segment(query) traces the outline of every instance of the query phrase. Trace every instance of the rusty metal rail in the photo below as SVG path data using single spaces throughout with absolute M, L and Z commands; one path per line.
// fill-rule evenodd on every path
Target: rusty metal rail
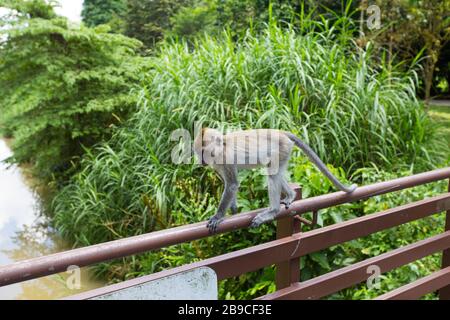
M 261 297 L 262 300 L 289 299 L 318 299 L 366 280 L 369 276 L 367 272 L 369 266 L 375 265 L 379 267 L 381 272 L 383 273 L 427 256 L 436 252 L 444 250 L 450 246 L 450 231 L 412 244 L 363 261 L 334 271 L 307 281 L 295 283 L 289 287 L 268 295 Z
M 225 279 L 277 263 L 277 292 L 261 298 L 266 299 L 317 298 L 363 281 L 367 274 L 361 273 L 365 265 L 375 261 L 382 266 L 383 272 L 433 253 L 443 251 L 443 268 L 450 267 L 450 221 L 450 192 L 427 199 L 307 232 L 300 232 L 300 223 L 308 223 L 298 215 L 310 212 L 317 213 L 320 209 L 369 198 L 378 195 L 450 178 L 450 167 L 361 187 L 350 194 L 339 192 L 295 201 L 289 210 L 283 210 L 278 217 L 278 239 L 273 241 L 198 262 L 85 293 L 73 298 L 89 298 L 108 292 L 122 289 L 133 285 L 202 266 L 209 266 L 215 270 L 219 279 Z M 70 265 L 84 266 L 140 253 L 211 236 L 206 227 L 206 222 L 197 223 L 96 245 L 23 261 L 7 266 L 0 267 L 0 286 L 6 285 L 65 271 Z M 299 267 L 298 260 L 301 256 L 376 232 L 447 210 L 446 232 L 442 234 L 390 252 L 386 254 L 356 264 L 304 282 L 299 282 Z M 254 216 L 264 209 L 231 216 L 219 226 L 218 232 L 222 233 L 248 227 Z M 440 286 L 441 298 L 450 299 L 450 282 Z M 445 280 L 449 276 L 440 274 L 436 279 Z M 297 188 L 298 198 L 301 198 L 301 190 Z M 425 285 L 417 285 L 422 291 Z

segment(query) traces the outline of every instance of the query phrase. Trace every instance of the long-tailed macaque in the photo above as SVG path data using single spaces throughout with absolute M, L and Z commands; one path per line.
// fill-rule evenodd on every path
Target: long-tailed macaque
M 273 220 L 280 211 L 280 204 L 284 205 L 287 210 L 295 198 L 296 194 L 288 185 L 285 174 L 294 144 L 300 148 L 318 168 L 339 190 L 350 193 L 356 189 L 357 185 L 345 186 L 330 172 L 326 166 L 309 146 L 292 133 L 278 130 L 264 129 L 237 131 L 224 135 L 215 129 L 203 128 L 194 140 L 194 151 L 202 165 L 209 165 L 219 173 L 224 183 L 224 191 L 216 214 L 210 218 L 207 226 L 212 234 L 216 231 L 218 226 L 223 219 L 227 210 L 231 209 L 232 215 L 237 213 L 236 195 L 239 187 L 238 176 L 238 169 L 247 169 L 264 166 L 268 169 L 268 190 L 270 202 L 270 207 L 256 216 L 251 223 L 251 227 L 257 227 L 266 222 Z M 281 201 L 281 193 L 286 196 Z

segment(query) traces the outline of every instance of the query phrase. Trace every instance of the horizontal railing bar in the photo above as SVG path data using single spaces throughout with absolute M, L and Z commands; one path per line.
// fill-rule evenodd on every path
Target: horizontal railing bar
M 292 253 L 296 256 L 301 256 L 331 247 L 331 246 L 356 239 L 387 229 L 429 216 L 436 213 L 442 212 L 450 208 L 450 193 L 446 193 L 441 195 L 400 206 L 380 212 L 369 214 L 364 216 L 310 231 L 306 233 L 301 234 L 299 239 L 301 246 L 298 253 Z
M 17 262 L 8 266 L 0 267 L 0 286 L 11 284 L 65 271 L 72 265 L 76 265 L 80 267 L 140 253 L 211 236 L 206 227 L 206 222 L 192 224 L 113 241 L 45 256 Z M 401 178 L 358 188 L 351 194 L 339 192 L 301 200 L 294 202 L 289 210 L 282 210 L 277 218 L 281 218 L 290 214 L 299 214 L 318 210 L 326 207 L 359 200 L 373 196 L 444 179 L 450 177 L 450 167 Z M 239 214 L 224 220 L 218 228 L 218 234 L 248 227 L 255 216 L 265 209 L 261 209 L 250 212 Z
M 399 288 L 377 297 L 373 300 L 415 300 L 427 294 L 438 290 L 450 284 L 450 267 L 447 267 L 438 271 Z
M 291 299 L 295 300 L 304 299 L 318 299 L 354 285 L 366 280 L 371 276 L 373 272 L 368 272 L 369 266 L 377 266 L 382 274 L 384 273 L 450 247 L 450 231 L 446 232 L 391 251 L 380 255 L 334 271 L 312 279 L 302 282 L 298 282 L 287 288 L 282 289 L 274 293 L 263 296 L 257 299 L 266 300 L 272 300 L 281 299 L 286 300 Z
M 110 286 L 105 290 L 118 290 L 127 286 L 137 285 L 136 281 L 145 282 L 188 270 L 205 266 L 214 269 L 219 280 L 237 276 L 244 273 L 257 270 L 272 264 L 295 258 L 330 247 L 334 245 L 362 237 L 389 227 L 419 219 L 444 210 L 450 206 L 450 193 L 441 195 L 387 210 L 382 212 L 371 214 L 333 225 L 265 243 L 179 267 L 163 271 L 158 273 Z
M 424 184 L 450 178 L 450 167 L 445 168 L 396 179 L 360 187 L 350 194 L 343 192 L 337 192 L 300 200 L 293 203 L 286 214 L 299 214 L 317 211 L 321 209 L 347 203 L 366 199 L 371 197 L 405 189 Z

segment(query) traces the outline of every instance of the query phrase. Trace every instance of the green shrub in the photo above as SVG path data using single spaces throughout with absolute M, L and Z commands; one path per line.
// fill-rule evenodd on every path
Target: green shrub
M 83 153 L 83 146 L 88 147 L 108 136 L 114 126 L 121 122 L 136 108 L 137 94 L 130 95 L 130 91 L 139 80 L 143 65 L 141 60 L 134 54 L 141 44 L 137 41 L 120 35 L 108 34 L 106 28 L 89 29 L 83 26 L 73 25 L 64 18 L 55 15 L 53 9 L 40 0 L 23 2 L 19 1 L 10 6 L 19 10 L 15 16 L 3 22 L 9 26 L 0 30 L 0 109 L 2 115 L 0 119 L 0 130 L 14 137 L 14 161 L 20 163 L 33 162 L 35 175 L 45 180 L 50 180 L 61 175 L 78 161 L 78 157 Z

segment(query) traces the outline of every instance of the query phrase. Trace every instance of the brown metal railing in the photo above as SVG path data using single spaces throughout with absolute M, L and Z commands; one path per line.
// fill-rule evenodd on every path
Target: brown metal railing
M 440 299 L 450 299 L 450 192 L 394 208 L 307 232 L 300 232 L 301 223 L 313 224 L 299 215 L 312 212 L 315 220 L 320 209 L 369 198 L 378 195 L 450 178 L 450 167 L 411 176 L 361 187 L 350 194 L 339 192 L 301 200 L 301 189 L 294 185 L 298 198 L 288 210 L 283 210 L 278 217 L 276 240 L 168 270 L 102 288 L 71 297 L 75 299 L 86 299 L 90 298 L 198 267 L 207 266 L 215 270 L 219 280 L 228 278 L 276 264 L 277 268 L 277 291 L 259 299 L 317 299 L 368 279 L 367 266 L 377 265 L 383 273 L 437 252 L 443 252 L 442 270 L 429 276 L 379 297 L 380 299 L 417 298 L 429 292 L 440 290 Z M 206 227 L 206 222 L 202 222 L 109 242 L 18 262 L 11 265 L 0 267 L 0 286 L 6 285 L 65 271 L 73 264 L 80 267 L 211 236 Z M 299 257 L 348 241 L 447 210 L 445 232 L 438 235 L 303 282 L 299 282 L 300 277 Z M 254 216 L 264 209 L 235 215 L 227 219 L 219 226 L 218 234 L 248 227 Z

